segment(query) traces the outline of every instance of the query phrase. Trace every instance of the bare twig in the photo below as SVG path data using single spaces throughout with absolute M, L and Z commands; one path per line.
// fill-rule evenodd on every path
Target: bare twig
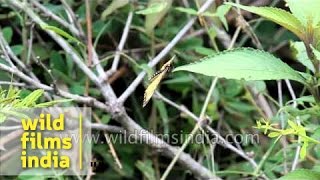
M 120 58 L 120 53 L 123 49 L 129 33 L 130 27 L 132 21 L 133 15 L 133 11 L 129 12 L 125 26 L 125 27 L 122 34 L 119 45 L 118 46 L 114 58 L 111 69 L 106 72 L 104 76 L 100 77 L 101 78 L 100 80 L 101 82 L 105 81 L 117 70 Z
M 299 156 L 301 148 L 300 142 L 301 144 L 301 138 L 302 137 L 298 136 L 298 146 L 297 146 L 295 155 L 292 165 L 291 169 L 292 171 L 295 170 L 298 164 L 299 160 Z M 289 80 L 285 80 L 287 86 L 290 94 L 293 101 L 293 105 L 291 105 L 295 108 L 296 108 L 298 104 L 297 105 L 296 97 L 295 93 Z M 298 117 L 297 115 L 296 120 L 297 124 L 299 125 L 301 124 L 300 119 L 299 115 Z
M 116 163 L 120 169 L 122 169 L 122 165 L 119 159 L 115 149 L 114 148 L 114 147 L 111 141 L 110 142 L 110 137 L 107 131 L 103 130 L 104 132 L 105 138 L 110 150 L 111 154 L 113 157 Z M 102 123 L 99 117 L 94 113 L 93 112 L 93 116 L 98 123 L 101 124 L 102 124 Z

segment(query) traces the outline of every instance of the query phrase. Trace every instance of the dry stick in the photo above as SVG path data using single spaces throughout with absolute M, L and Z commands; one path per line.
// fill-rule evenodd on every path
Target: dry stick
M 177 160 L 180 156 L 181 154 L 187 146 L 193 137 L 199 129 L 201 126 L 202 121 L 205 120 L 204 115 L 205 117 L 206 110 L 212 95 L 213 91 L 215 88 L 218 78 L 215 78 L 212 82 L 211 86 L 209 90 L 204 104 L 202 108 L 201 113 L 199 117 L 200 120 L 199 120 L 194 128 L 186 140 L 181 147 L 178 152 L 173 159 L 165 171 L 160 180 L 165 180 L 169 174 L 175 164 Z
M 29 29 L 30 33 L 30 36 L 28 42 L 28 48 L 27 55 L 26 64 L 30 64 L 31 54 L 32 54 L 33 40 L 33 36 L 34 24 L 33 22 L 31 26 L 30 27 L 30 31 Z
M 298 146 L 297 146 L 295 155 L 292 165 L 291 169 L 292 171 L 295 170 L 299 160 L 299 156 L 301 148 L 301 144 L 300 146 L 301 141 L 301 137 L 299 135 L 298 137 Z M 287 78 L 285 81 L 288 88 L 288 89 L 293 101 L 293 105 L 291 105 L 295 108 L 297 107 L 296 96 L 291 84 L 289 80 Z M 296 120 L 297 124 L 299 125 L 301 124 L 300 119 L 299 115 L 298 117 L 297 115 Z
M 116 163 L 120 169 L 122 169 L 122 165 L 120 161 L 113 145 L 110 139 L 110 137 L 108 133 L 106 132 L 108 131 L 103 130 L 104 132 L 105 138 L 109 147 L 111 154 L 113 157 Z M 102 124 L 101 119 L 94 113 L 93 112 L 93 116 L 98 123 L 101 124 Z
M 287 166 L 287 152 L 286 154 L 287 143 L 285 137 L 284 135 L 281 139 L 283 147 L 284 166 L 285 175 L 288 171 Z M 277 81 L 278 94 L 278 98 L 279 108 L 282 109 L 283 105 L 283 98 L 282 85 L 282 81 L 280 80 Z M 284 115 L 283 112 L 280 112 L 279 117 L 280 115 L 281 128 L 284 129 L 285 127 Z
M 189 20 L 189 21 L 179 32 L 171 41 L 155 58 L 151 60 L 148 64 L 149 67 L 154 67 L 163 57 L 167 55 L 170 51 L 179 41 L 187 32 L 192 26 L 195 22 L 197 18 L 195 17 Z M 126 91 L 122 93 L 122 95 L 118 98 L 118 102 L 121 104 L 123 104 L 130 95 L 134 92 L 137 87 L 141 82 L 146 74 L 145 70 L 144 72 L 143 70 L 130 85 L 126 90 Z M 209 0 L 205 2 L 205 3 L 200 9 L 198 12 L 200 14 L 204 12 L 214 1 L 215 0 Z
M 92 46 L 93 48 L 92 41 L 92 25 L 91 16 L 90 5 L 89 0 L 85 0 L 86 12 L 87 31 L 87 53 L 88 51 L 87 58 L 87 66 L 89 66 L 90 67 L 92 63 Z M 85 89 L 85 96 L 88 96 L 89 92 L 88 92 L 89 90 L 90 82 L 88 78 L 86 78 Z
M 11 132 L 0 139 L 0 150 L 5 150 L 5 149 L 4 145 L 9 142 L 10 142 L 18 137 L 24 132 L 23 129 L 18 129 L 16 130 L 12 132 Z
M 114 58 L 111 69 L 106 72 L 100 79 L 101 82 L 105 81 L 117 70 L 120 59 L 120 53 L 123 49 L 129 33 L 130 27 L 133 17 L 133 11 L 129 12 L 127 20 L 121 37 L 120 42 L 117 48 L 116 53 L 114 57 Z
M 90 4 L 88 0 L 85 0 L 86 13 L 86 17 L 87 33 L 87 50 L 88 54 L 87 55 L 87 66 L 89 66 L 90 67 L 92 63 L 92 26 L 91 17 Z M 85 84 L 85 90 L 84 95 L 86 96 L 90 95 L 89 94 L 90 81 L 88 77 L 86 77 Z M 93 174 L 94 176 L 94 172 L 92 171 L 92 167 L 90 167 L 88 171 L 86 176 L 86 180 L 90 180 L 92 176 Z
M 117 126 L 109 125 L 98 123 L 91 123 L 90 125 L 92 129 L 100 130 L 109 132 L 110 133 L 118 133 L 125 134 L 125 129 L 122 128 Z
M 13 82 L 5 81 L 0 81 L 0 85 L 10 85 L 15 86 L 24 87 L 27 85 L 24 83 Z

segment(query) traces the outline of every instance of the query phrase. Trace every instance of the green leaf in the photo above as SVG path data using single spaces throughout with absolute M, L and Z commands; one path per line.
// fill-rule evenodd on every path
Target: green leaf
M 205 56 L 211 55 L 216 53 L 217 52 L 213 50 L 213 49 L 200 46 L 196 47 L 195 48 L 195 52 L 196 52 L 202 55 L 207 55 Z
M 53 70 L 57 70 L 65 74 L 67 74 L 67 66 L 63 58 L 58 52 L 54 51 L 52 51 L 50 55 L 50 68 L 55 69 Z
M 45 30 L 50 30 L 56 33 L 56 34 L 60 35 L 68 40 L 72 42 L 74 42 L 79 45 L 86 46 L 76 38 L 69 34 L 63 30 L 57 27 L 48 25 L 41 25 L 41 28 Z
M 6 27 L 2 29 L 2 32 L 3 36 L 9 45 L 11 43 L 13 32 L 11 27 Z
M 298 81 L 305 84 L 304 79 L 298 72 L 294 70 L 284 63 L 279 59 L 267 52 L 262 51 L 249 48 L 240 48 L 236 49 L 222 52 L 215 55 L 204 58 L 197 62 L 175 68 L 174 71 L 181 71 L 181 70 L 198 73 L 203 75 L 219 77 L 230 79 L 259 80 L 268 80 L 289 79 Z
M 53 178 L 55 177 L 54 171 L 45 169 L 38 168 L 35 168 L 31 169 L 25 170 L 20 173 L 18 177 L 19 180 L 44 180 L 50 178 L 50 177 Z
M 306 156 L 307 153 L 308 141 L 304 141 L 304 142 L 301 148 L 300 152 L 299 156 L 300 154 L 300 159 L 304 160 Z
M 278 179 L 279 180 L 319 180 L 320 178 L 320 173 L 318 172 L 306 169 L 298 169 L 294 171 L 289 173 L 286 175 Z
M 315 71 L 314 67 L 312 63 L 307 54 L 306 48 L 303 42 L 290 42 L 290 46 L 293 52 L 293 54 L 298 61 L 306 67 L 313 72 Z
M 19 55 L 21 54 L 24 48 L 23 45 L 13 45 L 15 46 L 11 46 L 11 48 L 14 54 L 18 56 Z
M 136 164 L 137 168 L 141 171 L 146 178 L 146 179 L 151 180 L 156 180 L 155 172 L 152 166 L 152 161 L 148 160 L 144 161 L 144 162 L 139 160 L 139 161 L 136 162 Z
M 272 138 L 277 137 L 281 135 L 279 132 L 272 132 L 268 134 L 268 137 Z
M 56 100 L 48 102 L 36 104 L 34 107 L 41 108 L 45 107 L 49 107 L 57 104 L 60 103 L 70 102 L 74 100 L 70 99 L 58 99 L 60 100 Z
M 169 118 L 167 109 L 163 101 L 156 101 L 156 103 L 155 103 L 157 108 L 159 112 L 159 114 L 162 120 L 162 124 L 164 129 L 164 134 L 168 134 L 169 132 Z
M 28 107 L 36 103 L 37 100 L 43 95 L 44 91 L 45 90 L 39 89 L 34 91 L 33 92 L 23 99 L 20 104 L 24 106 Z
M 294 100 L 291 100 L 286 103 L 286 105 L 289 105 L 290 103 L 297 102 L 299 104 L 304 104 L 304 102 L 313 103 L 315 103 L 315 101 L 314 97 L 310 95 L 311 96 L 303 96 L 298 98 Z
M 303 36 L 302 25 L 298 19 L 290 13 L 284 10 L 279 8 L 267 7 L 244 6 L 239 4 L 231 3 L 226 3 L 224 4 L 229 4 L 238 7 L 242 9 L 261 16 L 274 22 L 282 26 L 296 34 L 301 40 Z
M 114 12 L 116 10 L 128 4 L 129 2 L 129 0 L 113 0 L 111 4 L 109 5 L 107 9 L 104 10 L 101 16 L 102 20 L 105 20 L 107 16 Z
M 311 45 L 310 45 L 313 52 L 317 60 L 320 61 L 320 51 L 316 49 Z
M 220 5 L 217 9 L 216 13 L 214 13 L 218 16 L 220 20 L 223 24 L 226 29 L 227 31 L 228 29 L 228 24 L 226 19 L 225 16 L 229 11 L 230 10 L 232 6 L 230 5 Z
M 198 15 L 198 12 L 195 10 L 191 8 L 178 7 L 176 8 L 175 9 L 175 10 L 185 13 L 192 15 Z
M 150 34 L 153 30 L 164 17 L 166 15 L 170 8 L 172 4 L 173 0 L 149 0 L 148 7 L 145 11 L 148 9 L 149 9 L 148 11 L 150 11 L 150 7 L 152 12 L 153 10 L 153 13 L 149 13 L 145 14 L 146 16 L 145 24 L 146 32 Z M 154 7 L 157 6 L 159 7 Z M 140 12 L 141 14 L 141 11 Z
M 288 5 L 289 5 L 290 10 L 295 17 L 306 27 L 309 25 L 310 25 L 313 27 L 317 27 L 320 22 L 320 15 L 319 11 L 320 7 L 320 0 L 286 0 Z
M 147 8 L 136 12 L 136 14 L 141 14 L 145 15 L 158 13 L 162 11 L 167 7 L 168 3 L 165 1 L 161 1 L 163 2 L 158 2 L 150 4 Z
M 288 123 L 291 128 L 295 130 L 299 129 L 297 128 L 299 127 L 295 124 L 297 123 L 292 122 L 294 121 L 288 120 Z

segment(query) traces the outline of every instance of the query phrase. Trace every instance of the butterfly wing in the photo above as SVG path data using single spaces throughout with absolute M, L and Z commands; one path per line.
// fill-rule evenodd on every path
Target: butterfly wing
M 174 55 L 168 62 L 164 64 L 158 72 L 157 72 L 149 79 L 150 83 L 146 89 L 144 95 L 143 108 L 148 103 L 158 86 L 161 81 L 166 74 L 167 72 L 171 71 L 171 64 L 175 57 Z
M 143 107 L 148 103 L 158 86 L 161 81 L 165 75 L 168 71 L 169 69 L 167 68 L 165 69 L 164 69 L 158 72 L 150 79 L 150 83 L 146 89 L 144 95 Z

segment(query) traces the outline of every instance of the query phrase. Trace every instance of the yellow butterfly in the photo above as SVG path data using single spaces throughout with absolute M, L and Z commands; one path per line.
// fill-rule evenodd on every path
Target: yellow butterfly
M 144 94 L 143 107 L 145 107 L 147 103 L 148 103 L 155 91 L 161 81 L 167 73 L 171 71 L 172 67 L 172 65 L 171 64 L 175 57 L 174 55 L 168 62 L 163 65 L 159 71 L 158 71 L 149 79 L 150 83 L 146 89 Z

